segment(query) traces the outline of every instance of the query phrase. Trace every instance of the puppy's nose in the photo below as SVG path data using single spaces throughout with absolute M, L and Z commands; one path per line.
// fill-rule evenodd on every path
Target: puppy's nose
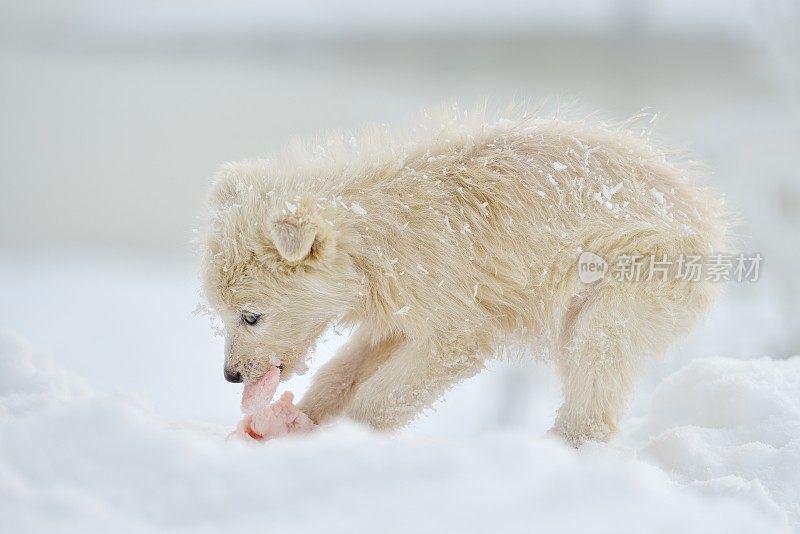
M 242 381 L 241 372 L 231 370 L 225 367 L 224 372 L 225 379 L 229 382 L 234 383 L 241 383 Z

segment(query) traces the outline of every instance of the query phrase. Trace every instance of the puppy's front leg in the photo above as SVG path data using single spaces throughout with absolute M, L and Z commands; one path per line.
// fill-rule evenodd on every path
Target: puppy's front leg
M 386 360 L 400 341 L 392 339 L 375 341 L 368 329 L 362 327 L 357 330 L 348 342 L 337 351 L 336 355 L 316 372 L 311 385 L 297 407 L 319 425 L 338 417 L 351 398 L 357 385 L 370 376 L 382 362 Z
M 427 343 L 415 344 L 405 342 L 400 344 L 387 360 L 368 378 L 359 384 L 344 411 L 349 418 L 380 430 L 393 430 L 406 425 L 420 412 L 431 405 L 454 384 L 479 372 L 484 366 L 483 359 L 474 354 L 470 345 L 456 345 L 445 350 L 438 349 Z

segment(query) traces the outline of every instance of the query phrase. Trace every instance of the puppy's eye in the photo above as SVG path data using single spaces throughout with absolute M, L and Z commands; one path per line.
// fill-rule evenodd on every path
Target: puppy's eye
M 247 312 L 243 312 L 241 315 L 242 320 L 249 325 L 255 325 L 259 320 L 262 314 L 258 314 Z

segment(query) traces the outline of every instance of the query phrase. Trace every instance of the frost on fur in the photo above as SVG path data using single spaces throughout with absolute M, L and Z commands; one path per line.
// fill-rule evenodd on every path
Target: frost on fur
M 206 239 L 205 293 L 226 326 L 226 367 L 237 371 L 247 383 L 258 380 L 272 365 L 283 365 L 286 376 L 302 371 L 317 339 L 332 324 L 355 327 L 352 339 L 318 373 L 300 408 L 318 423 L 344 415 L 377 428 L 390 429 L 405 425 L 457 381 L 482 370 L 484 361 L 511 346 L 546 352 L 561 374 L 565 400 L 556 420 L 557 430 L 573 442 L 606 438 L 615 431 L 644 357 L 660 354 L 677 337 L 687 332 L 715 296 L 712 283 L 661 279 L 627 284 L 606 278 L 591 284 L 581 284 L 576 272 L 578 256 L 585 250 L 606 258 L 627 254 L 708 254 L 724 249 L 727 216 L 717 195 L 695 184 L 694 170 L 621 125 L 616 127 L 533 117 L 519 111 L 494 120 L 482 109 L 469 112 L 450 107 L 420 116 L 414 126 L 397 134 L 382 127 L 367 127 L 354 136 L 336 134 L 306 145 L 296 143 L 271 158 L 228 164 L 220 170 L 210 196 L 211 219 Z M 243 313 L 259 315 L 259 323 L 250 326 L 240 319 Z

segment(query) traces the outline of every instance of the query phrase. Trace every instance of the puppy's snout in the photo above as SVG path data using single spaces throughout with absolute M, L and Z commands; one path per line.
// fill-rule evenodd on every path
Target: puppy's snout
M 235 383 L 242 383 L 242 377 L 240 372 L 231 369 L 226 367 L 224 370 L 224 374 L 225 378 L 228 382 Z

